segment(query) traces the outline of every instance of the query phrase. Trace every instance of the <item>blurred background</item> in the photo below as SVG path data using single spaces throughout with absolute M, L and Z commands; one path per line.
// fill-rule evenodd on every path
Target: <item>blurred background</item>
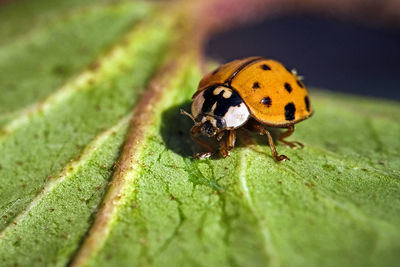
M 369 0 L 365 1 L 355 0 L 344 1 L 286 0 L 281 1 L 267 0 L 250 0 L 243 3 L 239 1 L 230 2 L 225 0 L 219 0 L 219 5 L 221 20 L 228 20 L 232 24 L 211 37 L 206 45 L 206 54 L 211 57 L 223 62 L 242 57 L 258 55 L 279 60 L 290 68 L 296 68 L 300 75 L 304 75 L 306 86 L 316 87 L 353 94 L 364 95 L 390 99 L 400 100 L 400 0 Z M 227 16 L 230 12 L 231 17 Z
M 294 68 L 305 77 L 305 83 L 310 87 L 317 87 L 340 92 L 391 99 L 400 100 L 400 31 L 396 24 L 376 25 L 377 21 L 361 22 L 352 21 L 348 19 L 336 19 L 321 15 L 287 14 L 283 16 L 265 19 L 256 23 L 239 26 L 214 35 L 208 42 L 206 48 L 206 54 L 211 57 L 223 62 L 247 56 L 258 55 L 276 59 L 284 63 L 290 69 Z

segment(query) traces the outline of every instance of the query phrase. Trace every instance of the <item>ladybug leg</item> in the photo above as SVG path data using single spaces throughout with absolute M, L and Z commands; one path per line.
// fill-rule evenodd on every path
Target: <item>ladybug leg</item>
M 233 149 L 235 144 L 236 138 L 236 132 L 233 130 L 228 130 L 229 133 L 225 140 L 220 143 L 220 151 L 223 157 L 225 157 L 229 156 L 229 151 Z
M 268 139 L 269 144 L 272 154 L 276 161 L 280 162 L 281 161 L 290 160 L 287 156 L 283 155 L 278 155 L 277 151 L 276 150 L 275 145 L 273 141 L 273 139 L 269 131 L 265 129 L 264 130 L 264 134 L 266 134 Z
M 259 123 L 255 121 L 250 121 L 246 126 L 249 130 L 253 131 L 261 135 L 266 135 L 268 139 L 268 141 L 270 148 L 272 154 L 275 160 L 279 162 L 281 161 L 290 160 L 287 156 L 283 155 L 279 155 L 276 150 L 275 143 L 274 145 L 273 139 L 269 131 L 264 128 L 264 126 Z
M 200 127 L 194 126 L 191 130 L 191 136 L 192 140 L 206 150 L 207 152 L 196 153 L 194 156 L 196 158 L 202 159 L 207 158 L 211 156 L 216 152 L 214 148 L 209 144 L 199 139 L 198 136 L 200 132 Z
M 228 151 L 233 149 L 235 145 L 236 139 L 236 131 L 234 130 L 229 130 L 229 134 L 227 140 L 227 149 Z
M 291 148 L 297 148 L 298 145 L 301 149 L 302 148 L 305 146 L 301 143 L 296 141 L 289 141 L 283 140 L 286 138 L 290 136 L 291 136 L 294 131 L 295 128 L 294 125 L 292 125 L 288 127 L 286 132 L 283 132 L 278 138 L 279 141 L 283 143 L 287 146 Z
M 227 143 L 226 141 L 228 140 L 224 140 L 220 142 L 220 147 L 219 149 L 221 154 L 224 158 L 228 156 L 229 156 L 229 152 L 227 148 Z
M 218 133 L 216 137 L 217 141 L 221 141 L 221 140 L 225 133 L 223 130 L 222 132 Z

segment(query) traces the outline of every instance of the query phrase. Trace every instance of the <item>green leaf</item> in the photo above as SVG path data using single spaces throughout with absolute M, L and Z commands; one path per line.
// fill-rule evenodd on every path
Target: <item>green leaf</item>
M 20 110 L 46 98 L 58 88 L 63 86 L 68 80 L 82 72 L 90 63 L 93 70 L 100 64 L 93 60 L 106 50 L 112 43 L 121 38 L 121 33 L 139 21 L 150 12 L 150 5 L 122 3 L 113 5 L 85 7 L 66 14 L 61 14 L 58 18 L 22 33 L 8 39 L 0 44 L 0 69 L 8 71 L 0 71 L 0 86 L 3 90 L 0 100 L 0 126 L 5 124 L 8 120 L 16 115 Z M 0 34 L 7 36 L 5 29 L 0 28 Z M 3 23 L 0 18 L 0 26 Z
M 265 136 L 255 136 L 244 130 L 239 131 L 237 146 L 227 158 L 214 157 L 204 160 L 195 159 L 190 156 L 201 148 L 194 145 L 189 136 L 192 120 L 180 114 L 179 109 L 190 110 L 191 97 L 202 75 L 197 58 L 197 48 L 190 37 L 191 25 L 182 26 L 187 18 L 179 16 L 180 12 L 155 3 L 115 1 L 109 2 L 72 1 L 51 6 L 49 1 L 27 2 L 33 10 L 22 9 L 15 1 L 5 4 L 0 12 L 0 22 L 7 22 L 8 27 L 0 27 L 0 152 L 0 266 L 7 266 L 347 266 L 397 266 L 400 259 L 400 126 L 399 120 L 400 105 L 395 102 L 335 94 L 316 89 L 310 91 L 315 116 L 297 125 L 292 139 L 304 142 L 305 149 L 293 150 L 278 144 L 278 151 L 290 157 L 290 161 L 278 163 L 273 160 Z M 37 9 L 43 9 L 43 16 L 38 15 Z

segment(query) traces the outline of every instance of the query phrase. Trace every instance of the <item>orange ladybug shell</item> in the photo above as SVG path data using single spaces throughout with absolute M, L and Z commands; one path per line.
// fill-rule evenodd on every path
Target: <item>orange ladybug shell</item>
M 200 81 L 198 89 L 195 95 L 204 90 L 212 86 L 221 85 L 231 88 L 239 94 L 248 108 L 253 118 L 260 122 L 269 126 L 278 127 L 287 127 L 303 120 L 311 116 L 313 112 L 307 90 L 303 84 L 296 75 L 289 71 L 280 63 L 274 60 L 266 59 L 259 57 L 251 57 L 240 60 L 236 60 L 225 64 L 208 74 Z

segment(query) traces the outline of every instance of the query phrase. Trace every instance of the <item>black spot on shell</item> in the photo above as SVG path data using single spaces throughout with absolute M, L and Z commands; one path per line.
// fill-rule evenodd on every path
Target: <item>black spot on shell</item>
M 254 82 L 253 85 L 254 86 L 251 88 L 256 89 L 260 88 L 260 86 L 259 82 Z
M 295 113 L 296 109 L 294 103 L 291 102 L 289 103 L 285 106 L 285 119 L 289 121 L 294 120 L 295 118 Z
M 290 94 L 292 90 L 292 88 L 290 84 L 286 82 L 284 85 L 285 88 Z
M 299 80 L 296 81 L 299 87 L 304 88 L 304 84 Z
M 270 107 L 272 105 L 272 101 L 271 101 L 270 97 L 264 97 L 261 101 L 261 103 L 267 106 L 268 107 Z
M 308 95 L 307 97 L 306 95 L 304 99 L 307 111 L 310 112 L 310 103 Z
M 264 70 L 271 70 L 271 69 L 267 64 L 263 64 L 262 66 L 261 64 L 261 68 Z

